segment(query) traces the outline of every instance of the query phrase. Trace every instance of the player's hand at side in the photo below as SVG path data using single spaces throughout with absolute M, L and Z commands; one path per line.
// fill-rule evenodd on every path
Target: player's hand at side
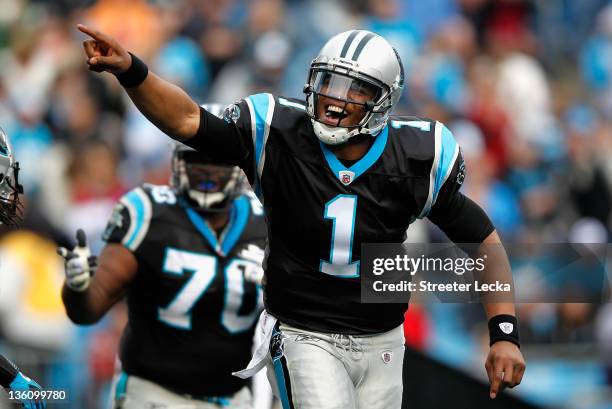
M 85 232 L 81 228 L 76 232 L 77 243 L 72 251 L 60 246 L 57 251 L 59 255 L 63 257 L 65 262 L 66 285 L 71 289 L 78 292 L 85 291 L 89 286 L 90 281 L 96 269 L 98 261 L 96 256 L 92 256 L 86 240 Z
M 512 388 L 521 383 L 526 366 L 524 359 L 520 350 L 515 344 L 507 341 L 498 341 L 491 346 L 489 352 L 485 365 L 490 383 L 490 396 L 493 400 L 506 386 Z
M 131 56 L 117 40 L 108 35 L 92 29 L 86 26 L 80 24 L 76 27 L 81 31 L 92 38 L 87 40 L 82 43 L 87 57 L 87 61 L 90 70 L 98 72 L 106 71 L 115 74 L 119 74 L 126 71 L 131 66 Z
M 35 396 L 28 393 L 30 391 L 40 391 L 41 389 L 40 385 L 36 382 L 23 374 L 20 371 L 15 377 L 9 387 L 15 394 L 16 400 L 20 403 L 22 408 L 27 409 L 46 409 L 46 403 L 42 400 L 34 398 L 32 399 L 28 399 L 29 396 Z

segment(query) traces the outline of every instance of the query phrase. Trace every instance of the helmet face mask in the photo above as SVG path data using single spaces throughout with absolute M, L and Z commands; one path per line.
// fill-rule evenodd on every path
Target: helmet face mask
M 312 61 L 307 84 L 304 89 L 306 95 L 307 109 L 316 135 L 324 144 L 335 145 L 344 143 L 354 136 L 361 134 L 377 135 L 386 125 L 390 112 L 398 101 L 403 88 L 403 69 L 401 61 L 395 49 L 382 37 L 365 30 L 353 30 L 336 35 L 325 44 L 316 58 Z
M 178 191 L 181 197 L 190 205 L 202 211 L 211 213 L 227 211 L 231 207 L 233 199 L 240 193 L 243 185 L 243 175 L 239 168 L 233 167 L 213 165 L 203 159 L 201 154 L 189 148 L 175 148 L 173 159 L 173 185 Z
M 314 120 L 332 126 L 350 128 L 362 127 L 367 121 L 370 112 L 385 91 L 382 85 L 372 80 L 355 77 L 324 69 L 312 69 L 309 84 L 312 90 L 314 101 Z
M 8 137 L 0 127 L 0 223 L 9 226 L 16 226 L 22 221 L 22 205 L 19 198 L 19 194 L 24 192 L 18 181 L 19 165 L 14 159 Z

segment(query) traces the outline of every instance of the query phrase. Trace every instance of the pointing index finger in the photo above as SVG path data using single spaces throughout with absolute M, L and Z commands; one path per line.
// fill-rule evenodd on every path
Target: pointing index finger
M 491 383 L 490 390 L 490 398 L 494 400 L 499 392 L 500 392 L 502 384 L 504 380 L 505 374 L 502 366 L 498 365 L 495 365 L 493 375 L 493 379 Z
M 94 30 L 82 24 L 77 24 L 77 28 L 82 32 L 88 35 L 94 39 L 103 42 L 107 44 L 110 44 L 110 39 L 104 34 L 96 30 Z

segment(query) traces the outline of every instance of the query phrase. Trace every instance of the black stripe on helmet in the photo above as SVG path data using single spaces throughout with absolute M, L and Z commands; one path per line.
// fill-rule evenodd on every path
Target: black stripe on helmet
M 366 44 L 376 35 L 372 33 L 369 33 L 363 37 L 359 43 L 353 54 L 352 59 L 354 61 L 358 59 Z
M 405 73 L 403 64 L 401 59 L 399 53 L 395 47 L 392 47 L 398 62 L 400 70 L 400 76 L 398 86 L 403 89 L 405 78 Z
M 348 51 L 353 41 L 359 32 L 358 30 L 353 30 L 350 34 L 345 42 L 340 54 L 340 58 L 345 58 Z

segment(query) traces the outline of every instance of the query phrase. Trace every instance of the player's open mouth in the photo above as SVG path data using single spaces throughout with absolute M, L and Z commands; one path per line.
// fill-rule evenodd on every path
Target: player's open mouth
M 344 109 L 338 106 L 330 104 L 326 106 L 325 113 L 326 118 L 335 119 L 335 120 L 342 119 L 346 118 L 347 117 L 349 113 Z

